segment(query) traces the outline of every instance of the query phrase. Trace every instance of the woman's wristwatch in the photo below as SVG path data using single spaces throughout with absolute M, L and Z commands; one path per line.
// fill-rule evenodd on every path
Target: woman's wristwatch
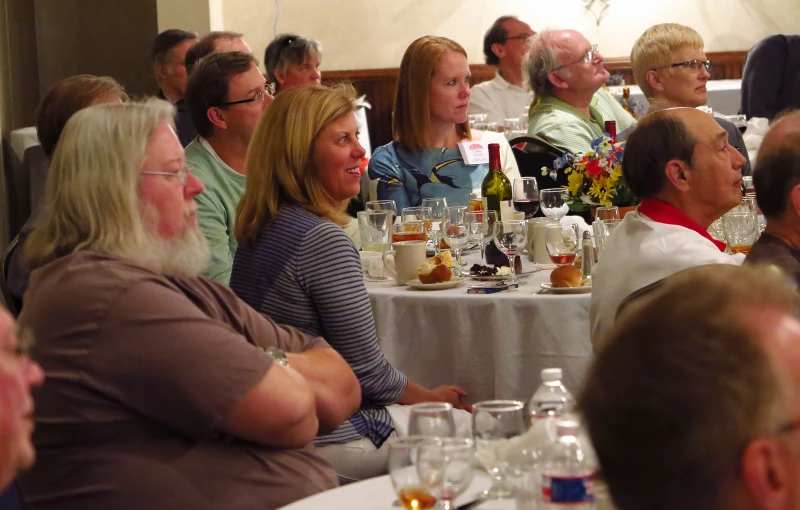
M 281 349 L 276 347 L 268 347 L 263 349 L 265 353 L 278 363 L 284 367 L 289 368 L 290 366 L 288 359 L 285 352 Z

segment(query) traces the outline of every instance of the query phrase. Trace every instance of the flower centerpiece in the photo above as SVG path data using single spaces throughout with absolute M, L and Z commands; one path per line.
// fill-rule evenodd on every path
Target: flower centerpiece
M 592 141 L 592 151 L 585 154 L 577 154 L 565 153 L 554 161 L 554 169 L 542 167 L 542 175 L 550 175 L 555 181 L 559 172 L 563 173 L 567 181 L 567 202 L 570 209 L 575 212 L 584 212 L 598 206 L 612 206 L 625 207 L 638 205 L 639 201 L 633 194 L 625 182 L 622 173 L 623 143 L 613 143 L 609 137 L 604 136 Z

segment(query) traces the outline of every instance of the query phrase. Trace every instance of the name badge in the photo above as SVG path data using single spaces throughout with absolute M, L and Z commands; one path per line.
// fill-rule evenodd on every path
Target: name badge
M 468 165 L 473 165 L 488 164 L 489 162 L 488 144 L 480 141 L 463 141 L 458 143 L 458 147 L 465 164 Z

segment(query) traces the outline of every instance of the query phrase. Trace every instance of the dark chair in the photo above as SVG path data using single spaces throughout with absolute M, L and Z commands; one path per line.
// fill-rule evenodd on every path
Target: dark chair
M 564 186 L 568 183 L 562 173 L 556 181 L 548 175 L 542 175 L 542 167 L 553 169 L 555 159 L 568 152 L 553 145 L 540 137 L 532 135 L 525 135 L 513 139 L 509 142 L 520 172 L 521 177 L 534 177 L 540 190 Z
M 0 492 L 0 509 L 5 510 L 25 510 L 28 508 L 24 503 L 21 492 L 15 481 L 4 491 Z
M 7 307 L 14 317 L 18 317 L 22 305 L 21 301 L 12 295 L 9 290 L 7 285 L 7 281 L 9 266 L 9 262 L 18 245 L 19 235 L 17 235 L 7 247 L 2 260 L 2 267 L 0 273 L 0 287 Z

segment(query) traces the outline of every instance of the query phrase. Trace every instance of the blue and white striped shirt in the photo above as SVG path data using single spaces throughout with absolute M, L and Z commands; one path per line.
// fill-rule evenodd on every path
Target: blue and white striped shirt
M 344 357 L 358 378 L 362 391 L 361 408 L 336 430 L 314 440 L 318 446 L 344 443 L 368 436 L 378 448 L 393 430 L 391 418 L 385 407 L 395 402 L 407 387 L 407 377 L 390 365 L 379 349 L 372 311 L 363 278 L 359 254 L 352 242 L 339 226 L 296 206 L 283 206 L 274 220 L 267 223 L 253 246 L 239 246 L 235 255 L 230 285 L 236 294 L 256 310 L 267 315 L 278 323 L 290 325 L 312 336 L 321 336 Z

